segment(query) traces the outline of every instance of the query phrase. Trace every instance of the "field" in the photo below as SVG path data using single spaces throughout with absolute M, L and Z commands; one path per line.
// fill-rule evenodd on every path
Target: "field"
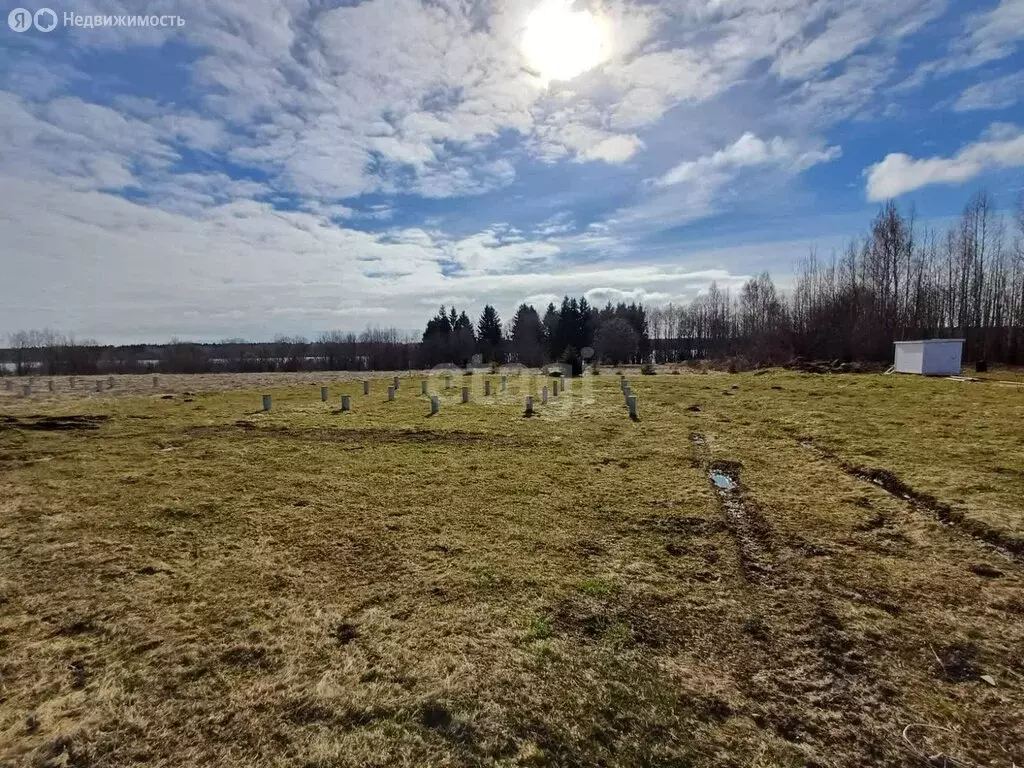
M 404 380 L 392 404 L 379 377 L 366 397 L 352 376 L 184 377 L 123 377 L 102 393 L 89 378 L 26 398 L 0 391 L 0 766 L 803 766 L 1024 765 L 1024 385 L 877 375 L 817 375 L 782 372 L 628 375 L 639 402 L 639 420 L 629 420 L 615 373 L 608 368 L 523 418 L 525 389 L 548 381 L 514 379 L 505 395 L 485 399 L 480 374 L 453 381 L 474 390 L 469 405 L 443 393 L 441 412 L 431 418 L 416 375 Z M 352 395 L 352 413 L 338 411 L 341 393 Z M 273 394 L 273 410 L 260 413 L 261 393 Z M 330 402 L 320 402 L 320 384 L 330 384 Z

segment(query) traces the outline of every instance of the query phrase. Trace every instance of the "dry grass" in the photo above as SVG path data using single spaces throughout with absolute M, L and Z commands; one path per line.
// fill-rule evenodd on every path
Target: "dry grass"
M 326 372 L 201 374 L 157 374 L 150 374 L 107 376 L 58 376 L 8 377 L 0 378 L 0 403 L 10 403 L 23 398 L 22 387 L 30 383 L 33 402 L 47 404 L 73 399 L 84 400 L 100 397 L 106 399 L 128 396 L 144 396 L 168 394 L 223 392 L 304 385 L 341 385 L 370 376 L 379 378 L 396 374 L 404 376 L 427 373 L 402 371 L 367 374 L 345 371 Z M 9 381 L 11 386 L 9 392 L 6 387 Z
M 330 405 L 319 402 L 319 379 L 281 381 L 270 413 L 257 413 L 260 390 L 240 377 L 172 387 L 189 397 L 56 395 L 3 401 L 0 423 L 0 765 L 625 766 L 923 765 L 921 753 L 989 765 L 1024 764 L 1024 569 L 1008 550 L 1024 533 L 1024 391 L 995 385 L 887 376 L 815 376 L 788 373 L 632 376 L 642 420 L 630 423 L 610 369 L 592 381 L 594 403 L 557 401 L 524 420 L 521 390 L 508 402 L 482 403 L 479 375 L 474 404 L 445 403 L 433 419 L 415 381 L 403 383 L 397 403 L 386 403 L 383 380 L 364 398 L 353 381 L 334 383 Z M 916 495 L 906 500 L 863 478 L 865 469 L 888 471 Z M 739 480 L 736 491 L 717 492 L 707 477 L 715 467 Z M 352 393 L 354 413 L 337 413 L 340 392 Z M 947 506 L 958 522 L 938 522 Z

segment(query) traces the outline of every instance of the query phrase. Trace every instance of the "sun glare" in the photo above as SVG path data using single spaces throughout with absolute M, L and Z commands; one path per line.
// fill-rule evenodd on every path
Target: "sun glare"
M 606 23 L 587 10 L 573 11 L 572 0 L 544 0 L 527 18 L 522 43 L 522 51 L 532 69 L 546 81 L 571 79 L 598 65 L 606 57 L 608 49 L 608 37 Z

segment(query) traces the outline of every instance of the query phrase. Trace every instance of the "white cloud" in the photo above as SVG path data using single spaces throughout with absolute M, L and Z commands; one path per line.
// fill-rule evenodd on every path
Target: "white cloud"
M 1024 0 L 1000 0 L 993 7 L 964 16 L 961 35 L 950 43 L 941 58 L 920 62 L 915 71 L 893 90 L 908 91 L 919 87 L 931 78 L 947 76 L 953 73 L 974 69 L 988 63 L 1004 59 L 1013 54 L 1024 38 Z
M 526 71 L 520 47 L 523 23 L 536 0 L 513 0 L 499 5 L 472 7 L 453 2 L 423 3 L 418 0 L 375 0 L 323 10 L 302 0 L 181 0 L 174 7 L 188 22 L 177 33 L 204 53 L 189 71 L 194 91 L 206 111 L 201 115 L 135 96 L 117 97 L 127 119 L 148 120 L 158 141 L 208 152 L 227 151 L 233 161 L 258 167 L 281 192 L 334 201 L 370 192 L 405 192 L 436 197 L 475 194 L 507 185 L 517 177 L 494 148 L 510 131 L 527 139 L 524 146 L 547 162 L 570 160 L 620 164 L 637 156 L 647 143 L 643 134 L 679 105 L 713 99 L 750 75 L 751 67 L 768 59 L 784 78 L 811 78 L 876 38 L 898 39 L 933 16 L 938 0 L 866 0 L 854 7 L 839 0 L 708 3 L 655 6 L 609 0 L 599 9 L 614 32 L 607 61 L 579 78 L 545 89 Z M 87 47 L 158 45 L 170 39 L 169 34 L 121 30 L 116 34 L 78 35 L 74 43 Z M 127 1 L 93 0 L 78 9 L 81 13 L 130 11 Z M 871 93 L 862 82 L 846 89 L 844 93 Z M 56 82 L 66 82 L 74 76 L 64 71 Z M 453 151 L 466 159 L 453 162 Z
M 713 153 L 680 163 L 658 178 L 648 181 L 648 195 L 639 202 L 616 211 L 607 221 L 607 231 L 597 236 L 629 240 L 645 233 L 670 229 L 719 213 L 723 205 L 734 205 L 740 197 L 742 189 L 757 190 L 757 185 L 736 183 L 742 178 L 748 183 L 754 175 L 766 183 L 781 183 L 817 164 L 830 161 L 840 156 L 840 147 L 805 146 L 778 136 L 766 141 L 747 131 L 731 144 Z
M 880 41 L 890 46 L 915 31 L 946 9 L 945 0 L 868 0 L 867 2 L 853 3 L 820 4 L 806 16 L 804 32 L 787 43 L 773 64 L 773 68 L 783 79 L 806 80 L 830 66 Z M 807 34 L 808 28 L 816 31 Z
M 862 117 L 876 97 L 876 92 L 890 77 L 896 65 L 896 57 L 885 55 L 855 55 L 846 60 L 834 75 L 803 83 L 788 96 L 780 100 L 780 112 L 784 119 L 795 125 L 823 129 L 847 119 Z
M 1014 105 L 1024 98 L 1024 71 L 989 80 L 985 80 L 969 87 L 963 91 L 953 106 L 954 110 L 960 112 L 979 110 L 990 110 L 1003 109 Z
M 536 225 L 534 229 L 535 235 L 542 237 L 567 234 L 573 231 L 576 227 L 575 223 L 570 212 L 565 211 L 554 214 Z
M 997 169 L 1024 166 L 1024 132 L 1014 126 L 997 125 L 991 127 L 987 135 L 978 141 L 966 146 L 951 158 L 935 157 L 917 160 L 903 153 L 893 153 L 864 171 L 867 178 L 867 198 L 871 201 L 879 201 L 895 197 L 926 186 L 937 184 L 961 184 L 985 172 Z
M 657 186 L 670 186 L 686 182 L 698 182 L 712 178 L 724 179 L 734 171 L 745 167 L 774 166 L 791 173 L 798 173 L 816 164 L 833 160 L 841 154 L 840 148 L 835 146 L 824 149 L 801 150 L 792 142 L 776 136 L 766 143 L 751 132 L 746 132 L 733 144 L 708 156 L 679 164 L 655 182 Z
M 953 48 L 955 54 L 954 59 L 947 64 L 947 68 L 953 70 L 970 68 L 1007 57 L 1013 53 L 1024 36 L 1024 0 L 1001 0 L 994 8 L 969 16 L 966 22 L 967 35 L 956 43 Z
M 714 59 L 702 57 L 698 52 L 685 49 L 658 51 L 642 55 L 620 66 L 609 69 L 609 80 L 621 97 L 609 111 L 610 123 L 614 128 L 627 130 L 640 128 L 661 118 L 668 109 L 683 100 L 699 101 L 710 97 L 721 91 L 728 82 L 724 76 L 713 69 Z
M 586 160 L 599 160 L 609 163 L 619 163 L 627 161 L 644 145 L 636 136 L 628 135 L 616 135 L 602 140 L 596 145 L 585 150 L 580 157 Z
M 0 331 L 52 326 L 104 341 L 165 340 L 173 336 L 207 339 L 227 337 L 270 338 L 277 333 L 312 335 L 331 328 L 357 329 L 367 321 L 415 330 L 438 304 L 456 301 L 477 313 L 485 302 L 495 303 L 507 317 L 526 296 L 584 293 L 610 286 L 638 297 L 669 295 L 679 302 L 693 297 L 712 280 L 740 280 L 725 270 L 690 270 L 676 258 L 671 265 L 614 263 L 571 266 L 562 261 L 564 246 L 553 240 L 530 240 L 512 228 L 500 225 L 460 239 L 420 228 L 397 229 L 381 235 L 346 229 L 312 213 L 276 211 L 267 204 L 239 201 L 207 207 L 196 215 L 150 208 L 95 191 L 71 191 L 52 181 L 30 181 L 0 177 L 0 195 L 6 202 L 0 214 L 0 228 L 5 233 L 4 280 L 0 282 Z

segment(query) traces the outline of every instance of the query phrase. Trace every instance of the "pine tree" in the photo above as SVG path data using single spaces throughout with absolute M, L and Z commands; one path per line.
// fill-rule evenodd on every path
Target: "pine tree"
M 517 362 L 527 366 L 540 366 L 544 361 L 546 340 L 545 327 L 535 308 L 524 303 L 519 306 L 512 321 L 510 336 L 511 348 Z
M 503 338 L 501 320 L 495 308 L 488 304 L 483 311 L 477 325 L 477 336 L 478 350 L 486 363 L 501 359 L 501 350 Z
M 547 351 L 550 360 L 557 358 L 556 351 L 558 341 L 557 337 L 560 324 L 560 316 L 552 301 L 547 308 L 543 320 L 543 324 L 545 331 L 545 336 Z

